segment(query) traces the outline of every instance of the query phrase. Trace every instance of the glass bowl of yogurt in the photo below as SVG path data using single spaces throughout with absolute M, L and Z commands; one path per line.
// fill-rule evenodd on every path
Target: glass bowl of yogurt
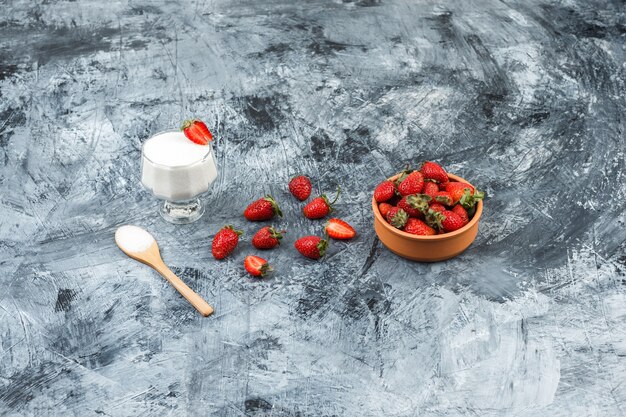
M 186 138 L 182 131 L 171 130 L 158 133 L 146 140 L 142 147 L 142 153 L 141 184 L 156 197 L 165 201 L 160 208 L 160 214 L 166 221 L 176 224 L 187 224 L 198 220 L 204 212 L 204 207 L 199 197 L 206 192 L 217 177 L 218 173 L 211 144 L 199 145 Z

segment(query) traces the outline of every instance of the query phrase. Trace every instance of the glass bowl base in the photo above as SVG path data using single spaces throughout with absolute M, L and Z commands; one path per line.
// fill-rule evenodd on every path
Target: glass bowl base
M 174 224 L 188 224 L 197 221 L 204 213 L 204 207 L 198 198 L 196 198 L 191 200 L 180 202 L 165 201 L 159 211 L 162 218 L 167 221 Z

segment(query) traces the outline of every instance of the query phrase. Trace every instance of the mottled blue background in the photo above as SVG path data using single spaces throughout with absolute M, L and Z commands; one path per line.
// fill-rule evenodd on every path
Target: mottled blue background
M 187 416 L 619 416 L 626 406 L 626 284 L 625 71 L 626 7 L 623 1 L 548 0 L 370 1 L 42 1 L 6 0 L 0 14 L 0 413 L 9 416 Z M 435 264 L 412 263 L 392 255 L 375 239 L 369 202 L 372 189 L 381 178 L 428 157 L 483 188 L 488 195 L 478 238 L 469 250 L 454 260 Z M 205 119 L 214 132 L 221 174 L 207 198 L 208 213 L 194 225 L 174 227 L 157 217 L 157 201 L 139 187 L 140 147 L 151 133 L 174 127 L 191 114 Z M 305 221 L 285 187 L 290 177 L 300 171 L 313 177 L 315 193 L 344 189 L 336 214 L 354 224 L 360 234 L 353 242 L 333 243 L 327 257 L 318 263 L 299 258 L 292 246 L 299 234 L 320 233 L 323 222 Z M 204 320 L 154 271 L 125 257 L 113 243 L 115 227 L 129 223 L 146 227 L 159 241 L 165 261 L 216 308 L 216 315 Z M 267 193 L 276 196 L 286 216 L 274 224 L 289 231 L 282 248 L 265 254 L 277 271 L 267 281 L 253 281 L 243 272 L 242 259 L 253 251 L 249 239 L 259 225 L 246 223 L 241 214 L 247 203 Z M 230 259 L 219 263 L 210 256 L 211 236 L 227 222 L 246 230 L 244 241 Z

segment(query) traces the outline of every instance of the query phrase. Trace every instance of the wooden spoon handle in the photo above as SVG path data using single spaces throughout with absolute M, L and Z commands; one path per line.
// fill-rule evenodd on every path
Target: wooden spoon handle
M 163 263 L 155 264 L 154 268 L 199 312 L 205 317 L 206 317 L 213 313 L 213 308 L 200 296 L 190 288 Z

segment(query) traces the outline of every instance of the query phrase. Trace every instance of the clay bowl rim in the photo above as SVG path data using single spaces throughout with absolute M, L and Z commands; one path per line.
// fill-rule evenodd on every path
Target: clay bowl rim
M 405 232 L 390 225 L 383 217 L 378 208 L 378 204 L 372 195 L 372 209 L 376 218 L 383 226 L 385 228 L 395 235 L 417 241 L 439 241 L 453 238 L 464 233 L 475 225 L 480 219 L 483 209 L 483 202 L 481 199 L 477 205 L 475 214 L 468 224 L 461 228 L 452 232 L 430 236 L 416 235 Z M 466 180 L 456 175 L 448 173 L 448 178 L 458 182 L 463 182 L 473 186 L 473 185 Z M 387 179 L 390 180 L 394 180 L 402 174 L 397 174 Z

